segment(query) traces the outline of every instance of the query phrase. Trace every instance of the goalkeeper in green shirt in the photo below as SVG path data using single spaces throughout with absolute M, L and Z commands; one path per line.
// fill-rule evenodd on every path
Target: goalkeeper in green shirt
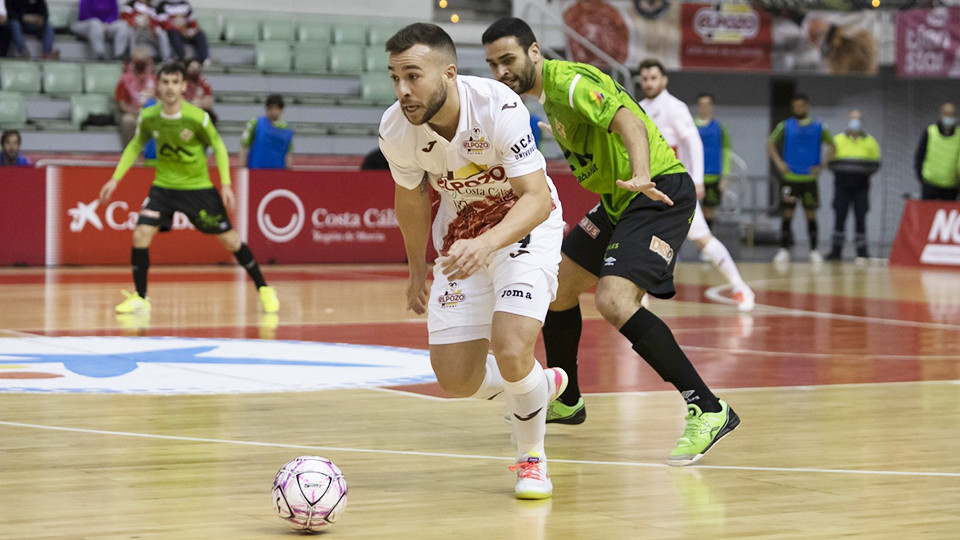
M 157 92 L 159 103 L 143 109 L 138 120 L 136 134 L 127 146 L 111 178 L 100 190 L 99 198 L 102 205 L 110 199 L 123 177 L 135 162 L 146 142 L 151 138 L 156 139 L 157 157 L 155 179 L 139 215 L 134 231 L 131 260 L 136 291 L 115 307 L 121 314 L 148 311 L 150 304 L 147 294 L 147 275 L 150 263 L 149 247 L 157 231 L 170 231 L 174 212 L 181 211 L 198 230 L 206 234 L 215 234 L 221 243 L 247 271 L 257 287 L 264 312 L 276 313 L 280 306 L 275 290 L 267 285 L 249 247 L 232 227 L 227 212 L 234 208 L 236 199 L 230 184 L 229 158 L 224 144 L 206 112 L 186 102 L 182 97 L 186 87 L 186 70 L 182 63 L 174 62 L 163 65 L 157 75 Z M 213 147 L 222 189 L 222 195 L 214 188 L 209 176 L 206 152 L 206 146 Z
M 595 299 L 598 311 L 632 343 L 633 347 L 664 380 L 673 384 L 687 402 L 687 427 L 666 462 L 671 465 L 688 465 L 700 459 L 715 443 L 740 423 L 732 409 L 710 391 L 663 321 L 640 304 L 645 292 L 662 299 L 675 296 L 673 273 L 677 254 L 688 232 L 696 205 L 696 192 L 693 181 L 648 115 L 618 83 L 592 65 L 544 59 L 531 28 L 519 18 L 503 18 L 493 23 L 482 36 L 487 62 L 495 78 L 520 93 L 540 100 L 556 139 L 581 187 L 600 195 L 601 204 L 590 212 L 564 238 L 556 299 L 550 306 L 543 329 L 548 365 L 562 368 L 570 375 L 568 389 L 550 405 L 546 422 L 577 424 L 585 421 L 585 407 L 577 383 L 577 352 L 582 326 L 578 295 L 597 284 Z

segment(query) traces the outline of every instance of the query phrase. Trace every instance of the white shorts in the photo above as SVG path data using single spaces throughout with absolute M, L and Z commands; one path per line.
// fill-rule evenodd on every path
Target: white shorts
M 696 208 L 692 222 L 687 235 L 687 239 L 692 240 L 696 240 L 704 238 L 712 234 L 704 216 L 700 202 L 697 202 Z
M 557 277 L 563 233 L 563 222 L 555 211 L 549 219 L 534 230 L 525 246 L 520 241 L 495 252 L 489 265 L 464 280 L 449 282 L 438 264 L 434 266 L 434 278 L 428 303 L 428 321 L 429 341 L 431 345 L 451 344 L 490 338 L 493 313 L 499 311 L 528 317 L 543 322 L 549 305 L 555 299 L 557 291 Z

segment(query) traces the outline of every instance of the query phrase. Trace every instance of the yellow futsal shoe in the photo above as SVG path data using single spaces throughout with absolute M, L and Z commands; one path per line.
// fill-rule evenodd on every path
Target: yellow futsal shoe
M 116 306 L 115 309 L 117 313 L 126 314 L 133 313 L 139 311 L 149 311 L 151 308 L 149 298 L 143 298 L 137 293 L 130 293 L 124 289 L 122 293 L 126 296 L 125 300 Z
M 263 311 L 266 313 L 277 313 L 280 305 L 276 291 L 273 287 L 265 286 L 259 287 L 259 296 Z

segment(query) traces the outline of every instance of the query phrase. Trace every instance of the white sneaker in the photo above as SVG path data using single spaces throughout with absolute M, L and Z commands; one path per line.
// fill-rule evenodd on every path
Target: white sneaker
M 517 482 L 515 488 L 515 497 L 519 499 L 546 499 L 552 496 L 553 486 L 548 474 L 545 455 L 537 452 L 532 452 L 523 455 L 519 461 L 508 469 L 517 473 Z
M 780 248 L 773 259 L 773 263 L 785 263 L 790 262 L 790 253 L 788 249 L 784 248 Z
M 755 294 L 748 286 L 743 289 L 733 293 L 733 298 L 737 305 L 739 311 L 744 312 L 748 312 L 753 310 L 755 306 Z
M 824 258 L 820 252 L 816 250 L 811 250 L 809 257 L 810 262 L 817 265 L 824 263 Z

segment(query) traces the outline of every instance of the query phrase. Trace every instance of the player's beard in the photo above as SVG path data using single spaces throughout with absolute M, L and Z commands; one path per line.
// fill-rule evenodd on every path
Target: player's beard
M 534 85 L 536 78 L 536 64 L 526 55 L 521 72 L 512 79 L 502 80 L 500 81 L 506 84 L 518 94 L 522 95 L 529 91 Z
M 441 80 L 439 86 L 430 97 L 427 102 L 422 105 L 425 110 L 418 121 L 405 114 L 412 125 L 421 125 L 430 121 L 435 114 L 440 110 L 445 103 L 447 95 L 446 87 Z

